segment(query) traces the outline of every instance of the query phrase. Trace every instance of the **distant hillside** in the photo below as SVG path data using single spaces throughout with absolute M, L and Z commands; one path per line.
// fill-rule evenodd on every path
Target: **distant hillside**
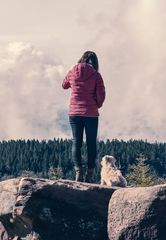
M 54 139 L 52 140 L 45 140 L 41 141 L 35 140 L 20 140 L 0 141 L 0 175 L 1 179 L 12 177 L 16 177 L 20 175 L 34 175 L 47 178 L 52 176 L 53 174 L 55 178 L 63 178 L 74 179 L 73 164 L 71 160 L 71 152 L 72 140 Z M 151 168 L 152 172 L 158 177 L 166 178 L 166 143 L 149 143 L 145 141 L 141 140 L 131 140 L 126 142 L 115 139 L 115 140 L 98 141 L 97 143 L 98 153 L 96 171 L 97 176 L 96 181 L 98 182 L 100 178 L 100 165 L 99 163 L 102 157 L 107 154 L 115 156 L 117 160 L 117 165 L 125 176 L 128 173 L 130 165 L 136 162 L 136 158 L 141 154 L 146 158 L 146 162 Z M 82 149 L 82 157 L 84 165 L 86 165 L 86 146 L 84 142 Z

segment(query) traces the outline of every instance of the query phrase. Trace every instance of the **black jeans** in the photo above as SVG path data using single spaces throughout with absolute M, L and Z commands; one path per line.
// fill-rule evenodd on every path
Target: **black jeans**
M 73 139 L 72 142 L 72 159 L 76 167 L 80 167 L 82 166 L 81 157 L 81 150 L 83 139 L 83 134 L 85 128 L 86 140 L 87 147 L 88 165 L 88 169 L 93 168 L 95 167 L 96 155 L 96 142 L 98 126 L 98 117 L 93 117 L 75 116 L 69 116 L 69 120 L 72 130 Z

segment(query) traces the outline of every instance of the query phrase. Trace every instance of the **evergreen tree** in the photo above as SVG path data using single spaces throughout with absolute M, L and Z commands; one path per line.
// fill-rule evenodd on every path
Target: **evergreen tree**
M 58 167 L 56 168 L 50 167 L 48 171 L 48 175 L 49 179 L 56 180 L 62 177 L 63 173 L 62 172 L 62 168 Z
M 14 140 L 4 141 L 4 140 L 0 142 L 0 178 L 2 179 L 11 176 L 17 177 L 18 176 L 26 171 L 30 172 L 32 171 L 36 175 L 42 177 L 48 177 L 48 174 L 50 167 L 57 168 L 59 167 L 61 171 L 60 177 L 70 179 L 74 179 L 74 172 L 73 170 L 74 164 L 72 160 L 71 153 L 72 142 L 71 139 L 54 139 L 52 140 L 41 140 L 43 141 L 35 140 Z M 166 177 L 166 143 L 148 143 L 147 141 L 139 140 L 134 140 L 132 139 L 126 142 L 122 140 L 113 139 L 112 141 L 108 140 L 102 141 L 97 141 L 97 148 L 96 171 L 96 182 L 100 181 L 101 160 L 104 155 L 110 155 L 114 156 L 117 160 L 117 165 L 125 176 L 129 171 L 134 171 L 129 167 L 134 164 L 136 157 L 142 153 L 146 159 L 145 164 L 150 168 L 154 169 L 155 175 L 155 179 L 161 179 L 162 183 Z M 83 142 L 81 154 L 83 167 L 87 167 L 87 148 L 85 142 Z
M 130 165 L 129 167 L 131 171 L 131 172 L 126 175 L 126 180 L 127 178 L 128 185 L 139 186 L 145 187 L 146 186 L 150 186 L 155 184 L 155 179 L 151 169 L 149 165 L 146 164 L 146 159 L 141 153 L 140 156 L 136 159 L 138 163 Z

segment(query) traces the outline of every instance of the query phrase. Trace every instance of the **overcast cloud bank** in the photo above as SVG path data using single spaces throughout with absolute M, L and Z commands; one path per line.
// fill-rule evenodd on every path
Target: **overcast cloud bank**
M 39 15 L 45 14 L 49 18 L 44 18 L 40 21 L 34 21 L 36 15 L 33 12 L 31 21 L 35 22 L 31 29 L 28 24 L 29 35 L 20 32 L 10 38 L 7 34 L 7 28 L 0 30 L 5 33 L 0 39 L 4 46 L 0 51 L 0 104 L 1 108 L 0 119 L 0 139 L 11 139 L 28 138 L 47 139 L 55 137 L 72 137 L 68 120 L 68 108 L 70 91 L 64 91 L 61 87 L 61 82 L 69 67 L 75 64 L 85 50 L 95 50 L 99 57 L 100 69 L 104 79 L 106 88 L 106 100 L 100 114 L 99 139 L 113 138 L 124 139 L 146 139 L 150 141 L 166 141 L 166 116 L 165 105 L 166 73 L 165 69 L 166 51 L 166 36 L 165 27 L 166 17 L 165 13 L 166 7 L 166 2 L 162 0 L 129 0 L 105 1 L 100 3 L 93 0 L 87 4 L 81 0 L 78 4 L 75 0 L 65 7 L 62 17 L 56 7 L 57 1 L 50 0 L 47 4 L 48 9 L 42 4 L 35 2 L 34 8 L 38 6 Z M 38 25 L 48 34 L 39 33 L 34 35 Z M 28 15 L 21 15 L 22 24 L 27 21 Z M 13 7 L 17 22 L 19 21 L 17 10 Z M 61 5 L 58 9 L 62 11 L 63 7 Z M 56 12 L 52 11 L 54 6 Z M 11 42 L 6 40 L 11 38 Z

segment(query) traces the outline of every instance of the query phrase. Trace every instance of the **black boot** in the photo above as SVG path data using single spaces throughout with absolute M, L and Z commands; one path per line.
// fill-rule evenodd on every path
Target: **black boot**
M 90 168 L 92 169 L 88 169 L 87 172 L 85 179 L 85 182 L 90 183 L 94 183 L 95 179 L 94 181 L 94 168 Z
M 83 172 L 82 167 L 75 167 L 75 173 L 76 173 L 75 177 L 75 181 L 79 182 L 83 182 Z

